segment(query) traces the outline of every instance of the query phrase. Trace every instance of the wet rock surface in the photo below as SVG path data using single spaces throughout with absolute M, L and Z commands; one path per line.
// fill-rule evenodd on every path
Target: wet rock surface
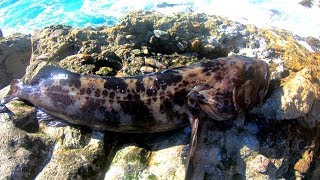
M 9 58 L 21 50 L 20 58 L 31 64 L 23 78 L 27 82 L 44 66 L 48 64 L 56 65 L 83 74 L 114 76 L 122 77 L 160 71 L 164 69 L 186 65 L 199 61 L 204 58 L 215 58 L 236 54 L 259 58 L 269 64 L 272 76 L 269 92 L 262 104 L 232 120 L 220 122 L 204 119 L 207 135 L 200 138 L 204 145 L 198 153 L 201 160 L 196 168 L 199 177 L 210 179 L 239 179 L 243 178 L 260 179 L 276 179 L 313 178 L 319 176 L 319 133 L 320 109 L 319 88 L 320 56 L 318 52 L 317 39 L 296 37 L 289 32 L 281 30 L 259 29 L 252 25 L 245 25 L 216 16 L 210 16 L 203 14 L 176 14 L 171 16 L 146 11 L 130 13 L 123 17 L 121 23 L 112 27 L 86 28 L 79 29 L 61 25 L 48 27 L 37 31 L 31 37 L 33 51 L 32 56 L 28 49 L 27 38 L 15 40 L 5 39 L 0 40 L 0 50 L 8 47 L 10 43 L 16 45 L 14 51 L 5 50 Z M 184 179 L 185 175 L 185 146 L 189 143 L 190 127 L 169 132 L 152 134 L 127 134 L 110 132 L 94 131 L 85 127 L 69 125 L 59 126 L 51 126 L 43 121 L 38 122 L 38 112 L 32 105 L 19 101 L 12 101 L 7 106 L 14 114 L 0 113 L 0 156 L 2 164 L 0 172 L 2 178 L 69 179 L 85 179 L 89 178 L 102 179 Z M 7 63 L 6 67 L 22 67 L 5 59 L 0 53 L 0 65 Z M 4 97 L 8 92 L 8 87 L 0 90 L 0 97 Z M 0 81 L 9 81 L 6 77 Z M 314 48 L 309 48 L 312 41 Z M 24 73 L 25 67 L 19 72 Z
M 0 85 L 0 89 L 4 88 L 6 86 L 14 79 L 18 79 L 22 78 L 25 73 L 25 70 L 29 63 L 31 55 L 31 37 L 28 35 L 16 34 L 5 38 L 1 38 L 2 34 L 0 30 Z

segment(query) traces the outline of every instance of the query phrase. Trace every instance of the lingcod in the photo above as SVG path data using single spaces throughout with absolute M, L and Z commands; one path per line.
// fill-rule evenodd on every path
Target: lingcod
M 133 133 L 150 133 L 167 131 L 191 125 L 192 129 L 189 156 L 189 161 L 193 156 L 193 152 L 196 151 L 197 133 L 198 127 L 201 123 L 200 114 L 205 114 L 208 118 L 219 121 L 229 119 L 261 102 L 267 93 L 270 80 L 270 72 L 267 64 L 263 61 L 242 56 L 232 56 L 209 60 L 205 60 L 186 66 L 165 70 L 160 72 L 128 77 L 115 77 L 87 76 L 72 72 L 56 66 L 46 66 L 39 71 L 36 76 L 29 81 L 13 80 L 10 92 L 0 103 L 3 112 L 6 103 L 14 99 L 26 101 L 38 108 L 51 115 L 62 119 L 72 124 L 83 125 L 95 129 Z M 192 172 L 192 165 L 188 166 L 188 160 L 187 165 L 188 172 Z

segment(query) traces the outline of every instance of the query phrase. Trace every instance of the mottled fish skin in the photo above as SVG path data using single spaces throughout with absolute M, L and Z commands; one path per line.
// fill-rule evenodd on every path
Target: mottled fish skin
M 85 76 L 54 66 L 45 66 L 29 83 L 23 83 L 16 79 L 12 84 L 11 95 L 3 103 L 15 98 L 27 101 L 51 115 L 61 118 L 73 124 L 84 125 L 96 129 L 124 132 L 162 132 L 187 126 L 192 115 L 201 111 L 206 113 L 215 120 L 223 120 L 228 119 L 262 101 L 266 93 L 270 79 L 269 69 L 265 62 L 241 56 L 232 56 L 213 60 L 207 60 L 187 66 L 167 70 L 160 72 L 137 76 L 119 78 L 115 77 Z

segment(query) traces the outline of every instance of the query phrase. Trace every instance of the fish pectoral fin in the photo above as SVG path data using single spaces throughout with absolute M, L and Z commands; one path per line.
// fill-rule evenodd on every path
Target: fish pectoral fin
M 206 98 L 201 94 L 200 95 L 200 91 L 206 90 L 210 88 L 209 87 L 205 85 L 198 85 L 196 86 L 192 89 L 190 91 L 187 96 L 187 100 L 188 104 L 191 108 L 195 109 L 199 108 L 198 103 L 201 99 L 202 100 Z
M 36 117 L 38 121 L 38 122 L 42 122 L 49 126 L 56 127 L 62 127 L 69 126 L 70 124 L 61 119 L 48 114 L 40 109 L 36 109 Z
M 186 170 L 185 179 L 189 180 L 189 179 L 193 180 L 194 179 L 204 179 L 206 173 L 205 168 L 206 163 L 207 165 L 208 154 L 206 150 L 207 147 L 204 140 L 208 135 L 208 129 L 207 125 L 208 121 L 204 120 L 199 121 L 199 119 L 197 118 L 191 118 L 190 120 L 192 129 L 190 143 L 189 153 L 187 159 Z
M 191 137 L 189 145 L 189 152 L 186 161 L 186 170 L 185 179 L 189 179 L 193 176 L 194 172 L 194 168 L 195 164 L 194 156 L 196 149 L 198 137 L 197 138 L 198 132 L 199 121 L 198 118 L 194 118 L 194 116 L 192 116 L 190 117 L 191 129 L 192 129 L 191 133 Z
M 227 90 L 219 88 L 202 85 L 194 87 L 187 96 L 188 100 L 188 104 L 191 108 L 195 109 L 199 109 L 203 111 L 213 119 L 220 121 L 232 118 L 234 115 L 236 110 L 235 109 L 233 103 L 232 91 Z

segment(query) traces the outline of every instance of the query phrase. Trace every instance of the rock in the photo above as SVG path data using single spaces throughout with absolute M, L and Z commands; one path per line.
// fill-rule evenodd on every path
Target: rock
M 50 35 L 50 37 L 54 38 L 64 35 L 66 35 L 67 32 L 63 29 L 57 29 L 53 31 Z
M 311 0 L 303 0 L 298 3 L 299 4 L 305 7 L 310 8 L 313 6 L 313 1 Z
M 300 173 L 302 174 L 307 173 L 309 169 L 313 159 L 314 153 L 314 151 L 310 151 L 308 150 L 304 152 L 301 159 L 299 159 L 297 163 L 294 165 L 294 169 Z
M 158 68 L 162 69 L 166 68 L 162 63 L 157 60 L 153 58 L 145 58 L 145 64 Z
M 310 110 L 306 115 L 306 116 L 299 118 L 299 121 L 305 126 L 310 127 L 308 128 L 313 128 L 317 126 L 320 122 L 320 115 L 318 111 L 320 107 L 320 102 L 319 100 L 315 100 L 313 104 L 312 103 L 312 108 Z
M 42 61 L 49 60 L 49 54 L 41 54 L 43 55 L 38 56 L 37 60 L 38 60 Z
M 183 51 L 187 49 L 188 47 L 188 42 L 184 41 L 180 41 L 182 42 L 178 42 L 176 46 L 178 47 L 180 51 Z
M 306 43 L 308 43 L 311 47 L 313 51 L 318 52 L 320 51 L 320 40 L 316 38 L 312 37 L 307 37 L 306 39 Z
M 109 75 L 113 70 L 112 68 L 108 67 L 102 67 L 95 73 L 99 75 L 105 76 Z
M 156 44 L 158 41 L 158 39 L 154 36 L 152 36 L 149 41 L 150 44 Z
M 313 160 L 316 162 L 312 164 L 314 164 L 314 169 L 312 170 L 312 174 L 309 174 L 311 175 L 306 178 L 315 179 L 319 179 L 320 177 L 320 165 L 319 160 Z
M 155 36 L 156 37 L 160 39 L 160 40 L 165 41 L 169 40 L 169 36 L 170 37 L 168 32 L 160 30 L 155 30 L 153 31 Z
M 250 163 L 251 168 L 259 173 L 266 173 L 268 169 L 269 164 L 271 163 L 269 159 L 266 157 L 262 155 L 257 155 Z
M 126 39 L 133 40 L 131 39 L 137 38 L 133 35 L 126 35 L 126 37 L 125 35 Z
M 292 79 L 287 82 L 281 87 L 275 90 L 267 100 L 259 107 L 252 110 L 251 112 L 258 115 L 268 119 L 287 120 L 295 119 L 299 118 L 304 117 L 309 113 L 312 107 L 319 98 L 319 85 L 314 82 L 316 81 L 312 75 L 313 74 L 312 69 L 307 67 L 297 73 Z
M 191 44 L 191 50 L 194 51 L 198 51 L 202 44 L 200 40 L 199 39 L 195 39 Z
M 118 35 L 115 40 L 115 43 L 121 45 L 126 44 L 127 40 L 127 38 L 126 37 L 122 35 Z
M 155 135 L 156 134 L 138 135 L 125 135 L 123 138 L 123 144 L 118 147 L 111 163 L 109 170 L 105 175 L 105 179 L 112 179 L 117 178 L 126 179 L 130 178 L 137 179 L 150 179 L 154 178 L 165 179 L 184 179 L 184 169 L 185 167 L 182 161 L 181 153 L 185 143 L 188 141 L 188 135 L 183 130 L 179 130 L 173 133 L 167 133 Z M 136 143 L 139 138 L 139 145 L 130 143 L 134 138 Z
M 140 11 L 129 13 L 123 17 L 121 23 L 112 27 L 90 28 L 73 28 L 61 25 L 51 26 L 35 32 L 31 37 L 33 52 L 25 49 L 31 48 L 30 38 L 5 38 L 0 40 L 0 58 L 0 68 L 19 67 L 20 64 L 7 62 L 24 49 L 24 61 L 30 60 L 30 65 L 23 79 L 28 82 L 42 67 L 48 64 L 59 66 L 81 74 L 117 76 L 119 77 L 137 75 L 186 65 L 199 61 L 203 58 L 209 59 L 236 54 L 260 58 L 269 64 L 272 76 L 269 92 L 262 104 L 232 120 L 219 122 L 204 117 L 200 119 L 207 129 L 204 135 L 199 138 L 201 145 L 196 152 L 198 163 L 195 168 L 197 178 L 216 179 L 292 179 L 316 176 L 319 171 L 317 158 L 319 154 L 320 120 L 319 114 L 320 106 L 319 91 L 320 57 L 318 53 L 304 47 L 308 42 L 318 42 L 314 39 L 309 38 L 297 40 L 289 31 L 260 29 L 252 25 L 244 25 L 216 16 L 192 13 L 180 13 L 169 16 L 154 12 Z M 33 106 L 21 101 L 12 101 L 6 105 L 15 115 L 0 112 L 0 161 L 7 166 L 0 166 L 1 177 L 7 179 L 52 179 L 56 178 L 69 179 L 185 179 L 184 147 L 189 143 L 190 127 L 156 134 L 130 134 L 95 131 L 84 127 L 73 125 L 55 126 L 38 121 L 39 113 Z M 0 90 L 0 98 L 6 97 L 10 87 Z M 6 80 L 7 76 L 1 76 L 0 80 Z M 8 71 L 0 71 L 3 75 Z
M 3 34 L 0 28 L 0 38 L 3 37 Z
M 113 52 L 111 52 L 107 50 L 106 50 L 102 52 L 94 59 L 96 59 L 95 64 L 96 67 L 109 67 L 115 70 L 116 71 L 120 70 L 122 67 L 122 59 Z
M 141 50 L 139 49 L 134 49 L 130 52 L 134 55 L 137 56 L 141 55 Z
M 14 79 L 20 79 L 25 74 L 25 70 L 28 65 L 29 65 L 29 61 L 31 56 L 31 43 L 30 36 L 28 35 L 24 35 L 19 34 L 15 35 L 9 36 L 0 41 L 0 77 L 1 75 L 0 82 L 0 89 L 1 89 L 6 86 Z
M 146 46 L 142 46 L 142 50 L 143 54 L 148 55 L 149 54 L 149 50 L 148 49 Z
M 91 55 L 87 54 L 79 54 L 75 55 L 72 55 L 67 57 L 63 59 L 59 62 L 59 66 L 66 68 L 71 71 L 74 72 L 79 72 L 83 74 L 88 74 L 94 70 L 95 68 Z
M 45 140 L 45 136 L 42 140 L 41 135 L 33 136 L 29 133 L 19 128 L 16 128 L 13 122 L 8 115 L 4 114 L 0 114 L 0 119 L 1 125 L 0 130 L 0 159 L 2 163 L 5 163 L 5 166 L 0 166 L 0 173 L 2 178 L 8 178 L 21 179 L 35 177 L 43 166 L 52 149 L 53 141 L 49 139 Z M 20 117 L 16 115 L 16 119 L 19 119 Z M 26 113 L 24 110 L 20 113 Z M 16 110 L 16 114 L 18 114 Z
M 103 143 L 104 135 L 99 132 L 92 132 L 83 144 L 79 144 L 71 148 L 63 144 L 68 140 L 74 141 L 78 137 L 82 137 L 83 132 L 81 133 L 74 133 L 74 129 L 72 130 L 66 129 L 64 135 L 71 135 L 70 139 L 66 139 L 65 142 L 59 142 L 55 145 L 55 149 L 52 153 L 50 160 L 37 176 L 37 179 L 46 179 L 50 177 L 71 178 L 101 178 L 100 172 L 106 162 L 104 158 L 101 158 L 105 155 L 104 148 L 104 141 Z M 81 143 L 80 141 L 75 143 Z
M 147 66 L 142 66 L 140 69 L 141 72 L 144 73 L 150 73 L 155 71 L 153 67 Z
M 79 53 L 90 54 L 97 52 L 101 51 L 100 50 L 100 46 L 99 43 L 95 40 L 88 40 L 90 41 L 86 41 L 82 42 L 82 46 L 79 51 Z
M 195 29 L 199 29 L 201 25 L 199 22 L 193 22 L 192 24 Z

